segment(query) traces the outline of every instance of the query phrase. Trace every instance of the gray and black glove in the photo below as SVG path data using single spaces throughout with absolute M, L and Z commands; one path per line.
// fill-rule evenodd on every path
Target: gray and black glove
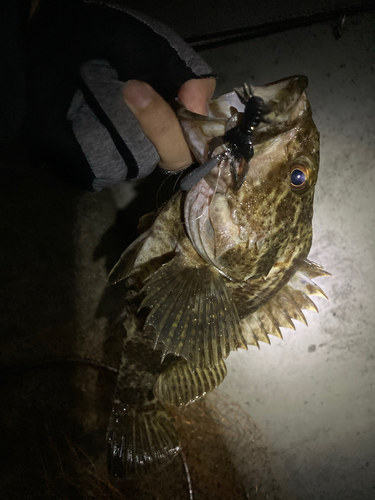
M 159 158 L 157 151 L 144 134 L 137 120 L 125 104 L 122 95 L 123 82 L 133 79 L 147 82 L 167 101 L 173 99 L 184 82 L 191 79 L 211 76 L 211 69 L 185 42 L 166 26 L 145 16 L 117 5 L 78 0 L 42 0 L 28 26 L 25 49 L 26 77 L 26 114 L 22 133 L 30 148 L 34 162 L 46 161 L 62 176 L 77 183 L 86 189 L 97 191 L 125 180 L 138 179 L 148 175 L 157 165 Z

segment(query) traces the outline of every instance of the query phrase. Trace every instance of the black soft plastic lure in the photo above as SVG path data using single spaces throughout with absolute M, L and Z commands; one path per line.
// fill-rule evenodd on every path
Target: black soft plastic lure
M 188 191 L 210 172 L 221 161 L 225 159 L 230 162 L 231 172 L 236 190 L 240 189 L 248 173 L 251 159 L 254 155 L 253 142 L 253 132 L 261 121 L 268 122 L 265 116 L 267 111 L 264 102 L 260 97 L 254 95 L 249 86 L 245 83 L 243 87 L 243 93 L 236 91 L 238 97 L 245 106 L 244 112 L 240 114 L 239 119 L 237 124 L 227 130 L 223 136 L 214 137 L 210 142 L 208 152 L 208 161 L 198 167 L 183 179 L 180 186 L 182 190 Z M 226 147 L 225 151 L 215 156 L 212 156 L 215 150 L 222 145 Z

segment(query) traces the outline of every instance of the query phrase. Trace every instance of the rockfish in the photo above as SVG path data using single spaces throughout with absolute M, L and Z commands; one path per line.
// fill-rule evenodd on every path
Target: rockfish
M 319 133 L 314 123 L 306 94 L 307 78 L 296 76 L 263 86 L 238 89 L 211 102 L 209 116 L 196 115 L 181 107 L 177 113 L 186 138 L 197 161 L 203 165 L 183 183 L 185 191 L 180 190 L 153 216 L 142 217 L 139 226 L 141 235 L 127 248 L 110 274 L 109 282 L 123 288 L 125 308 L 122 318 L 126 333 L 107 437 L 109 471 L 115 475 L 129 477 L 153 470 L 171 461 L 179 451 L 179 438 L 168 408 L 192 403 L 219 385 L 226 375 L 225 360 L 231 351 L 269 341 L 269 335 L 281 336 L 280 327 L 294 328 L 293 318 L 307 323 L 301 309 L 318 310 L 308 295 L 326 296 L 311 278 L 328 275 L 320 266 L 307 260 L 312 241 L 313 196 L 319 168 Z

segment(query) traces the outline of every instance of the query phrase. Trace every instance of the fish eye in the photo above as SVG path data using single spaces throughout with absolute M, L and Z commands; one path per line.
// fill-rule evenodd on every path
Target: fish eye
M 291 187 L 293 191 L 300 191 L 305 189 L 309 184 L 309 169 L 302 165 L 295 165 L 292 170 L 291 173 Z

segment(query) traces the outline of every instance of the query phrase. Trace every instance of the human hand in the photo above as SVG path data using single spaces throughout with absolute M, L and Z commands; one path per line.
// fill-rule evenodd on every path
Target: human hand
M 168 171 L 175 171 L 188 167 L 193 160 L 192 155 L 185 140 L 177 118 L 172 108 L 151 86 L 144 82 L 131 80 L 124 86 L 123 95 L 126 103 L 139 122 L 145 134 L 156 148 L 160 157 L 159 166 Z M 178 92 L 179 101 L 190 111 L 204 115 L 208 115 L 208 104 L 215 89 L 216 79 L 210 78 L 189 80 L 182 85 Z
M 190 110 L 205 114 L 207 101 L 211 98 L 215 84 L 209 66 L 180 38 L 169 28 L 154 20 L 126 8 L 88 0 L 41 1 L 29 24 L 27 41 L 27 64 L 28 104 L 24 129 L 24 137 L 28 143 L 35 163 L 47 162 L 62 176 L 90 190 L 99 191 L 125 180 L 139 179 L 151 173 L 158 163 L 167 170 L 178 170 L 191 164 L 191 156 L 176 117 L 168 103 L 177 97 Z M 148 92 L 148 103 L 140 95 L 140 89 Z

